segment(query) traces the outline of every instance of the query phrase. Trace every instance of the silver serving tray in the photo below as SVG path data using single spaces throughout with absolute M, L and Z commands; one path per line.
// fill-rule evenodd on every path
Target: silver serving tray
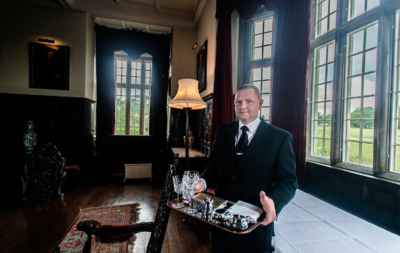
M 250 218 L 241 216 L 239 220 L 237 215 L 234 217 L 227 212 L 223 212 L 236 203 L 216 197 L 213 195 L 205 193 L 198 193 L 193 198 L 193 207 L 199 211 L 193 214 L 185 212 L 184 209 L 175 208 L 171 205 L 177 200 L 175 199 L 168 203 L 168 206 L 172 209 L 185 214 L 198 220 L 204 222 L 213 226 L 231 233 L 238 234 L 246 234 L 252 232 L 255 228 L 259 226 L 261 221 L 261 216 L 256 221 Z M 213 200 L 213 212 L 210 218 L 206 219 L 202 217 L 202 211 L 204 207 L 203 201 L 208 197 Z M 218 209 L 219 213 L 214 211 Z

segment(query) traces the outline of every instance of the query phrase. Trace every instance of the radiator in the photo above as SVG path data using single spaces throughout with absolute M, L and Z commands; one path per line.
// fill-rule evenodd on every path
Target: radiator
M 142 163 L 140 164 L 125 164 L 125 174 L 124 181 L 125 183 L 126 179 L 138 179 L 149 178 L 151 182 L 152 178 L 152 164 L 150 163 Z

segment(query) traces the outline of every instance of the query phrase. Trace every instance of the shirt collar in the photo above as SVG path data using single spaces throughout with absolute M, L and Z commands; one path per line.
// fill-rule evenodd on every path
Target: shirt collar
M 246 125 L 249 128 L 249 132 L 247 132 L 251 135 L 253 135 L 257 129 L 260 123 L 261 123 L 261 120 L 258 116 L 255 120 L 250 123 Z M 241 128 L 244 124 L 239 120 L 239 131 Z

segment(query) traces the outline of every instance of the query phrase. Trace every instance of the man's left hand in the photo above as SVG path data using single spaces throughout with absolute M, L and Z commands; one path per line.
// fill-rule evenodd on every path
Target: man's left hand
M 274 201 L 266 195 L 264 191 L 261 191 L 260 194 L 260 201 L 266 214 L 264 219 L 260 224 L 265 226 L 272 222 L 276 220 L 276 213 Z

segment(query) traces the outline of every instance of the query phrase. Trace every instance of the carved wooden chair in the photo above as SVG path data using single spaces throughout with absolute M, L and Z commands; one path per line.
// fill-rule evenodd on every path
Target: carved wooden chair
M 26 161 L 24 173 L 21 177 L 22 181 L 23 203 L 26 204 L 36 201 L 41 201 L 64 200 L 64 195 L 61 191 L 62 186 L 66 176 L 64 169 L 65 164 L 65 160 L 60 153 L 55 145 L 46 142 L 45 144 L 37 146 L 30 157 Z
M 178 156 L 174 156 L 173 163 L 169 166 L 159 204 L 154 222 L 141 222 L 131 225 L 122 226 L 102 225 L 98 222 L 94 220 L 89 220 L 78 223 L 77 229 L 86 233 L 87 237 L 83 252 L 85 253 L 89 253 L 90 251 L 92 239 L 92 235 L 95 235 L 98 240 L 103 243 L 113 243 L 128 240 L 133 234 L 141 232 L 152 232 L 147 247 L 147 253 L 157 253 L 161 252 L 170 213 L 170 209 L 167 205 L 173 193 L 172 175 L 178 163 Z

